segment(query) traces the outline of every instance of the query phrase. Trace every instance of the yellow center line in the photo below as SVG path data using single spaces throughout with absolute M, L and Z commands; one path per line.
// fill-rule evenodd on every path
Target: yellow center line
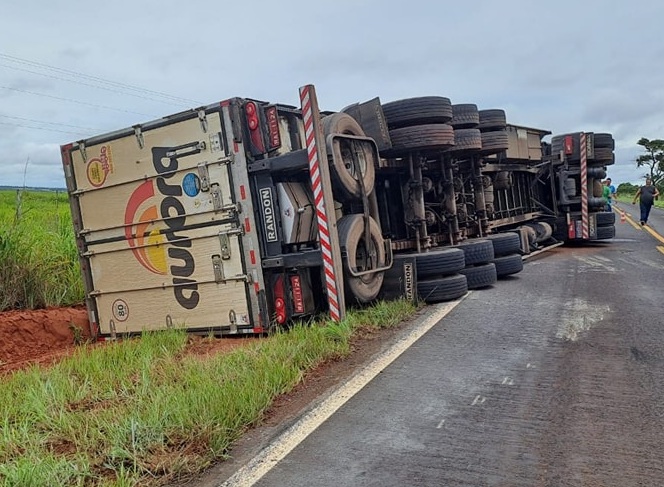
M 657 250 L 664 254 L 664 246 L 657 246 Z
M 652 235 L 655 238 L 662 243 L 664 243 L 664 237 L 662 236 L 653 229 L 646 225 L 642 227 L 642 228 Z

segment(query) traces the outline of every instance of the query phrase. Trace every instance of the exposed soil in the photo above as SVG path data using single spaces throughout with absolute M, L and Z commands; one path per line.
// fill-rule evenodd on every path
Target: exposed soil
M 5 373 L 21 369 L 33 364 L 51 364 L 72 352 L 76 346 L 76 342 L 84 342 L 89 339 L 89 327 L 86 309 L 81 306 L 71 308 L 53 308 L 41 310 L 21 310 L 0 312 L 0 373 Z
M 52 308 L 39 310 L 20 310 L 0 312 L 0 376 L 33 365 L 49 366 L 69 355 L 75 350 L 76 346 L 90 341 L 89 322 L 85 307 Z M 209 340 L 203 337 L 192 336 L 186 353 L 204 356 L 229 350 L 249 343 L 252 338 L 224 339 Z

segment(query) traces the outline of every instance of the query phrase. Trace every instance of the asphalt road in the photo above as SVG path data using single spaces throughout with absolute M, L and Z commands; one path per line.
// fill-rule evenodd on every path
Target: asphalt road
M 616 224 L 617 234 L 612 242 L 586 246 L 557 248 L 527 262 L 523 272 L 488 289 L 473 292 L 272 467 L 257 482 L 235 478 L 233 485 L 255 485 L 264 487 L 361 486 L 496 486 L 547 486 L 620 487 L 664 485 L 664 289 L 664 216 L 663 211 L 653 209 L 649 230 L 638 225 L 638 207 L 624 204 L 627 222 Z

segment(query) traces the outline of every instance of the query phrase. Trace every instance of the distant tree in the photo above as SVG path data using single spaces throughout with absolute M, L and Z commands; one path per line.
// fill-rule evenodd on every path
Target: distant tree
M 643 147 L 646 153 L 639 156 L 636 160 L 637 167 L 647 166 L 649 173 L 645 175 L 650 178 L 657 187 L 661 187 L 664 179 L 664 140 L 658 139 L 650 140 L 646 138 L 642 138 L 636 143 Z
M 628 182 L 624 183 L 622 183 L 618 185 L 616 192 L 620 195 L 624 195 L 628 194 L 633 195 L 637 192 L 639 186 L 634 185 Z

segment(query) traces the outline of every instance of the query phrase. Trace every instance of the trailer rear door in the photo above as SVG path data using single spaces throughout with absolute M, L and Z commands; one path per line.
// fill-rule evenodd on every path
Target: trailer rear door
M 212 106 L 205 110 L 189 112 L 63 147 L 63 159 L 86 280 L 88 303 L 101 334 L 130 333 L 174 326 L 194 330 L 226 329 L 231 332 L 251 332 L 252 316 L 240 237 L 242 233 L 229 165 L 233 161 L 224 143 L 219 109 Z

